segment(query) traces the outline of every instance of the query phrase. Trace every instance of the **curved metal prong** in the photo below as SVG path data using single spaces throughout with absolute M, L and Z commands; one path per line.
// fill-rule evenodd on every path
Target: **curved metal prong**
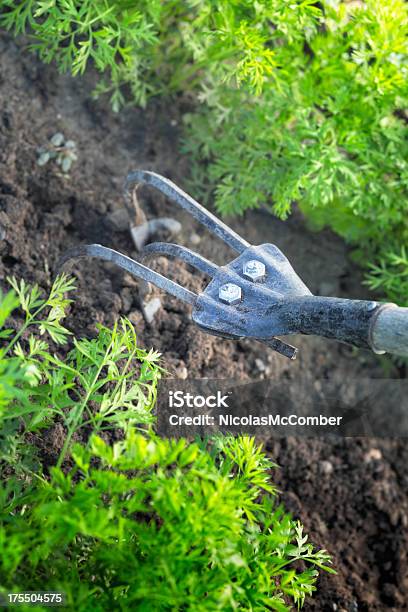
M 260 342 L 271 348 L 277 352 L 290 359 L 295 360 L 299 349 L 283 341 L 276 337 L 272 337 L 268 339 L 256 339 Z
M 218 267 L 207 259 L 185 247 L 176 244 L 170 243 L 155 242 L 148 245 L 142 250 L 141 255 L 142 262 L 150 256 L 159 256 L 163 255 L 180 259 L 194 268 L 212 277 L 217 273 Z
M 124 190 L 127 206 L 130 211 L 134 204 L 132 196 L 135 188 L 142 183 L 153 186 L 192 215 L 193 217 L 237 252 L 240 253 L 248 247 L 250 244 L 191 197 L 170 180 L 154 172 L 142 170 L 138 170 L 129 174 L 126 180 Z
M 194 305 L 197 299 L 197 295 L 142 264 L 112 249 L 97 244 L 83 245 L 69 250 L 62 256 L 57 265 L 58 270 L 68 261 L 80 257 L 94 257 L 114 263 L 134 276 L 147 282 L 150 282 L 159 288 L 189 304 Z
M 255 338 L 255 340 L 267 346 L 286 357 L 294 361 L 297 357 L 298 349 L 284 342 L 278 338 L 273 337 L 269 339 L 261 339 Z M 242 336 L 225 333 L 203 326 L 199 325 L 200 329 L 204 332 L 209 334 L 227 339 L 236 340 L 242 339 L 244 337 Z

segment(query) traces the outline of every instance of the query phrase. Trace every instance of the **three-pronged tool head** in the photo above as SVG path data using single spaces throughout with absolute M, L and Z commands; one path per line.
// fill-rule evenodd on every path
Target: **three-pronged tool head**
M 207 333 L 227 338 L 251 337 L 257 339 L 252 318 L 258 306 L 260 297 L 272 300 L 278 296 L 284 275 L 276 270 L 276 274 L 270 274 L 277 267 L 281 270 L 292 271 L 292 295 L 299 291 L 304 295 L 310 295 L 308 289 L 296 275 L 285 257 L 275 246 L 253 247 L 230 228 L 169 180 L 153 172 L 139 170 L 129 175 L 125 185 L 125 198 L 131 221 L 145 218 L 136 196 L 136 190 L 139 184 L 150 184 L 179 205 L 238 254 L 237 258 L 221 267 L 183 246 L 169 243 L 150 243 L 141 251 L 141 261 L 136 261 L 109 248 L 96 244 L 80 246 L 67 251 L 58 263 L 59 268 L 69 260 L 79 257 L 94 257 L 112 262 L 139 279 L 151 283 L 170 294 L 193 306 L 192 318 L 197 325 Z M 199 295 L 154 271 L 142 262 L 154 256 L 173 257 L 183 261 L 209 277 L 211 281 L 203 293 Z M 266 345 L 291 358 L 295 358 L 297 349 L 270 335 L 267 339 L 259 337 Z
M 386 305 L 371 301 L 353 300 L 314 296 L 296 273 L 283 253 L 273 244 L 252 246 L 224 223 L 169 180 L 153 172 L 140 170 L 128 175 L 125 186 L 126 203 L 133 226 L 146 219 L 138 203 L 136 191 L 139 184 L 151 185 L 185 210 L 238 254 L 223 266 L 219 266 L 187 248 L 176 244 L 156 242 L 148 245 L 141 251 L 141 261 L 136 261 L 102 245 L 83 245 L 68 251 L 59 262 L 60 266 L 72 258 L 89 256 L 111 261 L 143 281 L 151 283 L 170 294 L 193 306 L 192 319 L 205 332 L 226 338 L 233 339 L 248 337 L 259 341 L 291 359 L 296 357 L 297 349 L 276 337 L 295 333 L 314 334 L 336 339 L 358 346 L 373 348 L 375 332 L 374 325 Z M 174 257 L 203 273 L 211 279 L 203 292 L 198 295 L 156 272 L 141 262 L 153 256 Z

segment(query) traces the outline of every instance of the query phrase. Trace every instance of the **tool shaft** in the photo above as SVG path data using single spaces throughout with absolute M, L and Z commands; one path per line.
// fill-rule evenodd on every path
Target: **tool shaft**
M 387 352 L 402 356 L 408 356 L 408 308 L 400 307 L 393 305 L 388 305 L 379 311 L 372 324 L 371 333 L 372 348 L 377 352 Z
M 284 300 L 272 306 L 269 310 L 271 328 L 276 334 L 276 326 L 284 327 L 286 333 L 298 333 L 318 335 L 348 343 L 358 347 L 370 348 L 378 353 L 386 352 L 403 356 L 408 354 L 408 308 L 400 308 L 393 304 L 387 304 L 372 301 L 356 300 L 315 296 L 306 296 L 299 298 Z

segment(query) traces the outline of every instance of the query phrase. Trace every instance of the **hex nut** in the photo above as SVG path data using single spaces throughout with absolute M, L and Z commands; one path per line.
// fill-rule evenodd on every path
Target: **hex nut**
M 219 288 L 219 299 L 223 302 L 229 305 L 233 305 L 237 304 L 241 301 L 242 297 L 242 291 L 239 286 L 232 283 L 226 283 Z
M 254 282 L 258 282 L 264 279 L 266 274 L 266 270 L 265 266 L 262 261 L 254 260 L 250 260 L 245 262 L 243 266 L 243 275 L 249 279 Z

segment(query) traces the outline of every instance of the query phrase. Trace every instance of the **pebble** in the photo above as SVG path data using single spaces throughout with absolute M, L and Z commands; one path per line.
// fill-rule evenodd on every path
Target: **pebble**
M 382 454 L 380 450 L 375 448 L 372 448 L 365 454 L 363 459 L 365 463 L 369 463 L 373 461 L 381 461 L 382 459 Z
M 182 229 L 182 226 L 180 222 L 173 218 L 167 217 L 162 217 L 160 218 L 156 218 L 149 221 L 148 222 L 150 229 L 151 234 L 161 231 L 165 231 L 169 233 L 170 237 L 174 237 L 180 233 Z
M 322 460 L 320 463 L 320 467 L 322 472 L 327 475 L 332 473 L 333 471 L 333 466 L 331 462 L 327 460 Z
M 186 367 L 186 366 L 183 365 L 178 368 L 175 373 L 176 374 L 176 378 L 183 380 L 186 380 L 188 376 L 188 371 Z
M 151 300 L 143 305 L 144 307 L 144 313 L 146 321 L 150 324 L 152 323 L 156 314 L 161 307 L 161 302 L 160 298 L 156 297 Z
M 124 231 L 128 230 L 129 226 L 129 216 L 127 211 L 125 208 L 121 208 L 113 211 L 105 217 L 105 221 L 106 225 L 116 231 Z
M 201 237 L 196 233 L 192 233 L 190 236 L 189 241 L 192 245 L 196 246 L 197 245 L 201 242 Z
M 255 365 L 257 369 L 261 372 L 264 372 L 266 369 L 265 363 L 259 358 L 256 358 L 255 361 Z

